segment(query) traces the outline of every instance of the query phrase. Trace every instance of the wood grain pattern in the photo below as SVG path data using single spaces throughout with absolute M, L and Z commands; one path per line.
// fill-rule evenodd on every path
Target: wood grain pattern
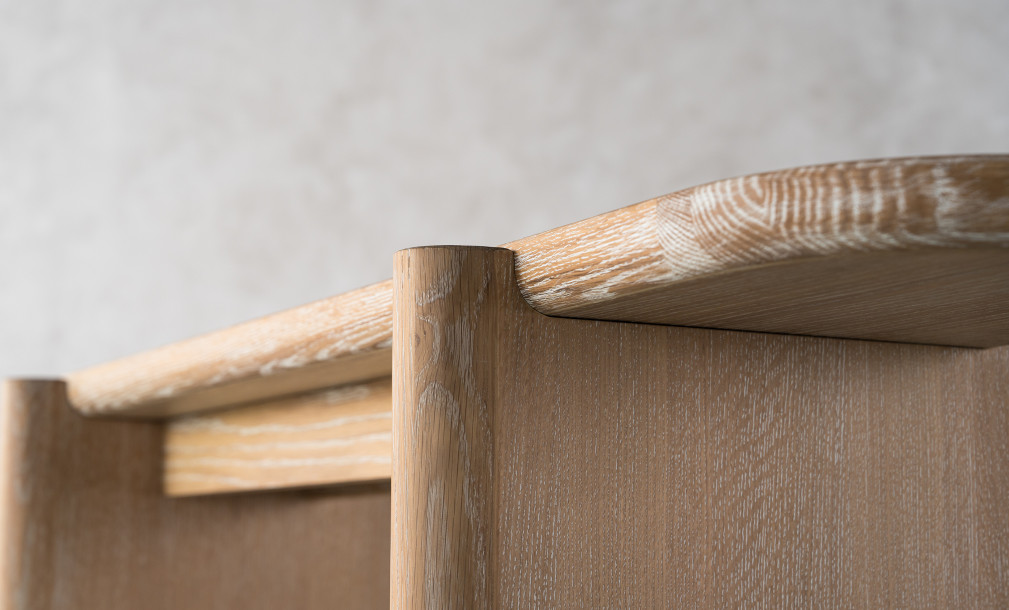
M 506 244 L 516 252 L 516 278 L 524 298 L 541 313 L 558 316 L 907 342 L 986 347 L 1009 343 L 1009 190 L 1009 155 L 878 160 L 822 165 L 718 181 L 679 192 Z M 384 283 L 197 339 L 80 372 L 70 377 L 71 397 L 78 408 L 89 414 L 160 415 L 208 409 L 387 375 L 391 365 L 392 282 Z
M 205 410 L 382 377 L 391 374 L 390 353 L 392 292 L 387 281 L 219 331 L 74 373 L 67 377 L 71 404 L 87 415 L 110 415 L 158 417 Z
M 56 610 L 79 609 L 127 610 L 327 608 L 385 608 L 389 598 L 389 489 L 387 484 L 319 493 L 251 494 L 180 500 L 166 499 L 161 492 L 161 424 L 85 420 L 68 407 L 62 381 L 7 381 L 0 396 L 0 610 Z
M 287 399 L 269 401 L 235 409 L 173 419 L 166 423 L 165 456 L 165 492 L 174 496 L 340 484 L 390 479 L 392 466 L 391 379 L 384 379 L 368 383 L 350 385 Z
M 392 603 L 393 608 L 492 608 L 491 580 L 496 569 L 492 554 L 493 516 L 493 433 L 489 397 L 493 395 L 498 316 L 495 310 L 510 287 L 494 267 L 513 264 L 510 251 L 498 249 L 462 248 L 420 248 L 398 252 L 395 261 L 395 285 L 393 409 L 393 476 Z
M 506 245 L 515 251 L 518 284 L 529 303 L 543 313 L 570 317 L 920 343 L 989 347 L 1009 342 L 1009 156 L 890 159 L 814 166 L 719 181 L 676 193 Z
M 397 281 L 422 285 L 413 299 L 397 298 L 395 354 L 404 377 L 394 388 L 395 423 L 405 431 L 394 439 L 393 557 L 410 564 L 393 567 L 393 607 L 1005 607 L 1009 602 L 1009 583 L 1002 567 L 1009 564 L 1009 348 L 979 350 L 564 319 L 538 315 L 517 293 L 501 290 L 514 270 L 501 254 L 486 249 L 411 250 L 405 255 L 425 263 L 397 266 Z M 440 582 L 433 593 L 422 577 L 458 566 L 488 566 L 479 588 L 470 578 Z M 427 507 L 433 498 L 454 498 L 434 524 Z M 485 531 L 480 549 L 472 544 L 472 531 Z

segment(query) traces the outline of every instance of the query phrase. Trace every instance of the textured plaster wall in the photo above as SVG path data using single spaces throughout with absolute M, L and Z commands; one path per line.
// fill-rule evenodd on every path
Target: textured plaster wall
M 160 0 L 65 2 L 0 0 L 0 375 L 57 374 L 384 279 L 391 274 L 391 255 L 397 248 L 436 243 L 492 245 L 711 179 L 810 163 L 879 156 L 1009 151 L 1009 1 L 955 1 L 575 1 L 495 2 Z

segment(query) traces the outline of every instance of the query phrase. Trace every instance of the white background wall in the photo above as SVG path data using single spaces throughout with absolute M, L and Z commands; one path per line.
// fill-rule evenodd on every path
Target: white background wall
M 883 0 L 730 2 L 687 0 L 481 2 L 340 0 L 70 1 L 0 0 L 0 375 L 57 374 L 337 293 L 390 276 L 392 252 L 403 247 L 437 243 L 493 245 L 711 179 L 805 164 L 881 156 L 1009 151 L 1009 2 L 1002 0 L 932 2 Z

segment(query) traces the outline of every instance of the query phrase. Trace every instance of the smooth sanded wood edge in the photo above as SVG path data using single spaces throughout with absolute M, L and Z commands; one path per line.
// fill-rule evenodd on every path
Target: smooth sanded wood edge
M 362 384 L 352 384 L 285 399 L 268 401 L 224 411 L 186 416 L 170 420 L 166 425 L 164 460 L 164 488 L 167 495 L 182 496 L 353 483 L 390 479 L 392 454 L 391 441 L 391 379 L 386 378 Z
M 685 282 L 775 264 L 861 254 L 938 250 L 1009 248 L 1009 155 L 988 156 L 932 157 L 862 161 L 804 167 L 722 180 L 694 187 L 504 245 L 516 252 L 516 278 L 523 296 L 542 314 L 578 316 L 612 303 L 614 308 L 625 302 L 630 309 L 642 293 L 672 289 Z
M 24 498 L 25 494 L 21 477 L 26 468 L 24 457 L 28 452 L 29 434 L 24 430 L 29 419 L 28 404 L 40 409 L 59 408 L 59 402 L 65 395 L 65 386 L 61 381 L 53 380 L 2 379 L 0 383 L 0 431 L 4 431 L 4 438 L 0 445 L 0 608 L 19 608 L 23 605 L 17 600 L 28 577 L 23 562 L 23 556 L 30 550 L 31 536 L 27 531 L 31 520 L 30 508 Z
M 395 257 L 394 276 L 396 294 L 394 313 L 393 441 L 391 607 L 395 609 L 418 608 L 493 608 L 492 584 L 496 574 L 494 551 L 494 418 L 498 347 L 501 336 L 500 322 L 520 298 L 515 291 L 513 253 L 505 249 L 473 247 L 426 247 L 399 251 Z
M 535 309 L 547 315 L 852 338 L 984 347 L 1009 343 L 1009 318 L 1003 293 L 1009 284 L 1009 155 L 873 160 L 814 166 L 717 181 L 634 205 L 504 245 L 515 252 L 516 280 L 524 297 Z M 205 410 L 388 375 L 391 370 L 392 282 L 387 282 L 69 375 L 72 404 L 86 414 L 162 416 Z M 891 288 L 895 281 L 930 286 L 935 290 L 906 297 Z M 837 288 L 830 274 L 810 283 L 824 265 L 835 270 L 844 265 L 844 289 Z M 865 294 L 878 296 L 864 307 Z
M 202 411 L 391 375 L 392 290 L 387 281 L 181 342 L 86 369 L 68 376 L 69 394 L 73 406 L 88 415 L 159 417 Z

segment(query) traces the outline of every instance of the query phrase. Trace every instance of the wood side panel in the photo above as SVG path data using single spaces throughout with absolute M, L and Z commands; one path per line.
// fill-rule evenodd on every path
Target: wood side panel
M 365 486 L 329 493 L 262 494 L 179 500 L 162 497 L 160 472 L 162 432 L 161 425 L 87 420 L 67 407 L 62 381 L 8 381 L 3 385 L 0 487 L 0 580 L 0 608 L 7 610 L 98 608 L 110 610 L 332 608 L 384 608 L 388 602 L 389 486 Z
M 340 484 L 390 479 L 392 466 L 391 380 L 387 378 L 363 384 L 354 384 L 285 399 L 268 401 L 225 411 L 191 415 L 166 421 L 164 472 L 166 494 L 174 496 Z
M 1009 561 L 1009 348 L 976 350 L 550 318 L 536 313 L 520 298 L 516 287 L 495 307 L 483 305 L 481 326 L 497 328 L 496 353 L 473 352 L 465 334 L 438 333 L 437 352 L 481 353 L 480 359 L 450 360 L 455 377 L 484 376 L 484 367 L 494 366 L 493 390 L 482 390 L 483 402 L 459 399 L 459 387 L 441 387 L 440 405 L 477 405 L 491 413 L 491 439 L 484 451 L 491 462 L 492 501 L 473 495 L 488 485 L 467 488 L 456 478 L 454 490 L 470 503 L 492 502 L 491 554 L 486 607 L 1003 607 L 1009 604 L 1009 583 L 1002 569 Z M 426 528 L 418 507 L 438 489 L 432 478 L 403 481 L 393 482 L 393 536 L 412 565 L 394 569 L 393 605 L 404 608 L 434 607 L 404 574 L 423 574 L 427 566 L 476 562 L 453 528 Z M 397 298 L 398 307 L 415 307 L 414 334 L 407 334 L 407 312 L 398 310 L 397 345 L 431 345 L 417 330 L 430 318 L 450 320 L 474 299 L 465 284 L 497 285 L 513 273 L 496 252 L 483 249 L 446 248 L 407 251 L 425 262 L 429 286 L 439 286 L 441 318 Z M 412 426 L 409 439 L 393 439 L 397 466 L 412 456 L 414 463 L 465 461 L 445 431 L 453 418 L 394 420 Z M 448 359 L 412 358 L 414 369 L 395 367 L 405 377 L 393 400 L 401 414 L 416 408 L 416 388 L 439 376 Z M 473 274 L 467 279 L 451 260 L 466 260 Z M 470 260 L 482 255 L 485 267 Z
M 502 350 L 514 354 L 511 364 L 499 367 L 495 436 L 499 593 L 502 607 L 589 605 L 597 607 L 759 606 L 868 607 L 1003 607 L 1009 600 L 1009 582 L 993 568 L 1009 561 L 1009 485 L 1005 381 L 981 380 L 978 375 L 1009 377 L 1009 352 L 1004 348 L 986 351 L 588 322 L 573 326 L 525 315 L 517 319 Z
M 515 253 L 516 280 L 525 299 L 540 312 L 553 316 L 989 348 L 1009 341 L 1009 155 L 980 155 L 859 161 L 812 166 L 728 179 L 694 187 L 506 244 Z M 388 281 L 238 326 L 72 374 L 69 379 L 72 403 L 84 413 L 157 417 L 211 409 L 385 376 L 391 371 L 393 283 Z
M 1009 588 L 1007 574 L 1009 547 L 1009 463 L 1006 457 L 1009 453 L 1009 348 L 1003 347 L 976 354 L 971 379 L 974 393 L 973 400 L 978 406 L 957 422 L 964 431 L 963 436 L 970 436 L 966 467 L 975 473 L 973 488 L 960 499 L 977 518 L 970 528 L 964 527 L 957 532 L 976 558 L 968 573 L 976 576 L 979 588 L 977 598 L 982 601 L 992 600 L 994 605 L 1009 606 Z M 948 473 L 952 479 L 959 473 Z

